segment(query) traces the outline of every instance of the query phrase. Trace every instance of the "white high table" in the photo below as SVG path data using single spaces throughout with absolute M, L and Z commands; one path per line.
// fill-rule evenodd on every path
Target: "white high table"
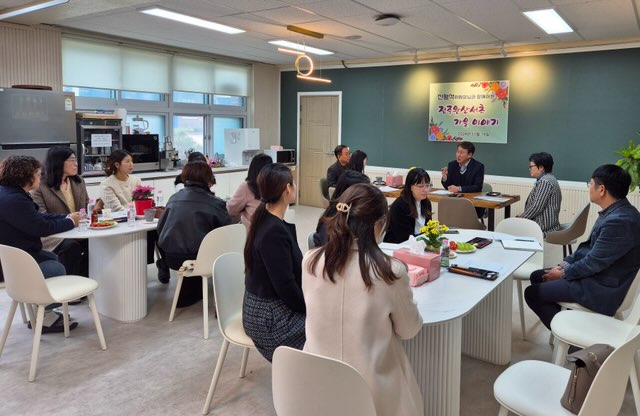
M 84 239 L 89 239 L 89 276 L 98 281 L 99 287 L 95 294 L 96 301 L 100 314 L 122 322 L 134 322 L 143 319 L 147 313 L 147 232 L 157 228 L 157 220 L 152 223 L 147 223 L 142 220 L 137 220 L 135 226 L 130 226 L 126 223 L 118 223 L 117 227 L 108 229 L 81 231 L 77 228 L 66 232 L 52 235 L 59 238 Z
M 471 254 L 458 254 L 457 258 L 451 260 L 452 264 L 464 264 L 481 268 L 487 264 L 499 264 L 501 273 L 495 282 L 451 273 L 442 268 L 439 279 L 413 289 L 413 294 L 424 323 L 422 330 L 411 340 L 402 342 L 414 371 L 424 400 L 426 416 L 458 416 L 460 411 L 461 354 L 503 366 L 511 361 L 512 279 L 510 275 L 534 253 L 526 251 L 505 250 L 499 242 L 495 242 Z M 473 230 L 459 230 L 461 234 L 453 234 L 446 236 L 455 241 L 467 241 L 475 237 L 498 238 L 498 233 Z

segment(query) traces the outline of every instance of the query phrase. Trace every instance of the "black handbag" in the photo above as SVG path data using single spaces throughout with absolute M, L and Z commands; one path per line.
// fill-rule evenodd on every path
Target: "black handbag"
M 567 386 L 561 400 L 562 406 L 572 412 L 578 414 L 582 406 L 593 381 L 598 371 L 606 359 L 615 350 L 612 346 L 604 344 L 596 344 L 571 354 L 567 355 L 567 360 L 570 364 L 570 368 L 571 372 Z

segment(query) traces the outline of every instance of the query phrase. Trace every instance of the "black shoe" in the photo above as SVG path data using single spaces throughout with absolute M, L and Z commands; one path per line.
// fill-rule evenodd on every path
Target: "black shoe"
M 73 301 L 68 302 L 69 305 L 77 305 L 82 303 L 83 301 L 87 300 L 87 296 L 85 296 L 81 298 Z
M 53 333 L 60 333 L 64 332 L 64 322 L 62 314 L 58 314 L 58 319 L 50 326 L 42 326 L 42 334 Z M 72 320 L 69 324 L 69 329 L 71 330 L 75 329 L 78 325 L 78 323 Z M 29 329 L 33 329 L 32 328 L 30 320 L 27 325 Z
M 170 279 L 170 270 L 163 258 L 156 261 L 156 265 L 158 269 L 158 279 L 160 282 L 164 284 L 168 284 Z

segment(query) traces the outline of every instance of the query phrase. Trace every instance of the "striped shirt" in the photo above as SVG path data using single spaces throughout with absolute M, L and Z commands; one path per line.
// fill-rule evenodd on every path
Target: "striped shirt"
M 543 173 L 537 180 L 525 203 L 525 210 L 521 217 L 529 219 L 539 224 L 544 234 L 551 231 L 556 231 L 560 229 L 559 216 L 560 208 L 562 199 L 561 190 L 556 178 L 551 173 Z

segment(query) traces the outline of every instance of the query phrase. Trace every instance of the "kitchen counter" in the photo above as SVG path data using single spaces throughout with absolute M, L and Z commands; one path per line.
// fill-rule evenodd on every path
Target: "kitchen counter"
M 138 177 L 143 180 L 159 179 L 166 178 L 172 178 L 181 173 L 181 169 L 173 169 L 175 170 L 161 171 L 139 172 L 134 172 L 133 175 Z M 244 165 L 242 166 L 231 166 L 215 168 L 212 168 L 214 175 L 218 173 L 226 173 L 248 171 L 249 166 Z M 82 176 L 86 184 L 98 184 L 104 180 L 105 175 L 98 175 L 94 176 Z

